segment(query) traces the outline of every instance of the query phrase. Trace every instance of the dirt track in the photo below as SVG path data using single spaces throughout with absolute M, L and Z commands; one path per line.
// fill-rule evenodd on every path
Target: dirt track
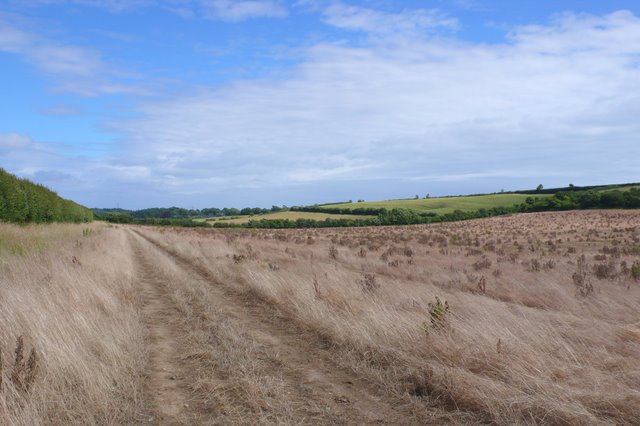
M 186 334 L 197 329 L 215 341 L 216 326 L 208 326 L 206 320 L 190 320 L 182 315 L 172 299 L 170 287 L 172 283 L 153 265 L 159 260 L 168 261 L 188 279 L 198 283 L 213 295 L 215 307 L 207 306 L 197 298 L 193 299 L 194 318 L 204 318 L 212 309 L 219 313 L 223 320 L 232 323 L 257 350 L 252 357 L 266 377 L 275 377 L 286 391 L 287 406 L 292 408 L 288 416 L 278 422 L 302 424 L 414 424 L 419 422 L 412 413 L 399 407 L 358 376 L 335 365 L 327 346 L 320 337 L 302 329 L 273 307 L 233 290 L 194 263 L 160 246 L 139 231 L 130 235 L 139 269 L 145 319 L 149 332 L 149 362 L 145 386 L 145 400 L 148 408 L 147 421 L 158 424 L 220 424 L 241 422 L 248 424 L 274 420 L 267 415 L 251 418 L 252 411 L 241 408 L 252 405 L 252 395 L 242 395 L 231 403 L 239 405 L 238 412 L 247 412 L 247 418 L 227 417 L 230 408 L 221 404 L 215 389 L 226 389 L 239 379 L 233 375 L 204 371 L 212 362 L 200 363 L 198 357 L 185 356 L 184 347 L 188 344 Z M 193 386 L 204 373 L 215 378 L 216 386 L 212 387 Z M 269 406 L 259 408 L 263 411 L 269 410 Z M 424 417 L 419 423 L 424 424 Z
M 189 373 L 189 366 L 180 358 L 181 336 L 184 332 L 178 317 L 179 313 L 173 304 L 166 288 L 167 284 L 163 278 L 153 267 L 153 260 L 146 254 L 140 241 L 134 241 L 134 251 L 138 265 L 140 289 L 143 303 L 143 315 L 148 331 L 148 363 L 145 381 L 145 401 L 148 413 L 145 414 L 145 420 L 151 423 L 172 424 L 186 424 L 198 420 L 189 405 L 189 395 L 186 384 Z

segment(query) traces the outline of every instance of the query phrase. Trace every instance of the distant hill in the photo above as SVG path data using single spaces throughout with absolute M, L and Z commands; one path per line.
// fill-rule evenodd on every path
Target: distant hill
M 91 210 L 72 201 L 61 198 L 56 193 L 41 185 L 25 179 L 21 179 L 0 168 L 0 222 L 29 223 L 74 222 L 89 222 L 94 219 Z
M 430 212 L 439 214 L 450 213 L 456 210 L 467 211 L 474 211 L 481 208 L 508 207 L 523 203 L 529 195 L 523 194 L 495 194 L 466 196 L 425 198 L 379 201 L 348 203 L 331 204 L 318 206 L 320 211 L 339 213 L 346 213 L 349 211 L 357 213 L 361 210 L 365 214 L 376 214 L 375 210 L 384 209 L 390 210 L 396 208 L 413 210 L 417 212 Z M 550 196 L 545 194 L 540 196 Z
M 136 211 L 120 209 L 93 209 L 96 218 L 116 223 L 131 223 L 155 225 L 218 227 L 251 227 L 274 228 L 364 226 L 422 224 L 483 218 L 500 215 L 531 212 L 587 209 L 640 208 L 640 183 L 581 186 L 570 185 L 566 187 L 545 189 L 541 185 L 535 189 L 485 194 L 399 199 L 383 201 L 368 201 L 328 203 L 305 206 L 279 207 L 274 205 L 271 209 L 257 208 L 229 208 L 185 209 L 176 207 L 162 208 L 150 208 Z
M 321 212 L 339 214 L 359 214 L 368 215 L 377 214 L 383 209 L 406 209 L 421 213 L 447 214 L 457 210 L 466 212 L 484 209 L 510 207 L 522 204 L 530 197 L 546 198 L 561 194 L 583 194 L 589 191 L 601 194 L 606 192 L 619 191 L 623 192 L 640 187 L 639 183 L 628 183 L 591 186 L 577 186 L 573 185 L 565 187 L 524 190 L 486 194 L 479 194 L 451 196 L 399 199 L 380 201 L 363 201 L 319 204 L 311 206 L 296 207 L 292 210 Z M 612 206 L 601 206 L 605 208 Z

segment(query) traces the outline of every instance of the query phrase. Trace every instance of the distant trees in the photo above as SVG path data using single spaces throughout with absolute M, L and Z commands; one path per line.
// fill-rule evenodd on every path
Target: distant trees
M 20 179 L 0 168 L 0 221 L 19 223 L 79 222 L 88 222 L 94 219 L 91 210 L 72 201 L 61 198 L 56 193 L 41 185 L 33 183 L 25 179 Z
M 561 191 L 550 197 L 538 198 L 528 197 L 520 207 L 518 211 L 538 211 L 561 210 L 587 209 L 600 208 L 604 209 L 617 208 L 640 208 L 640 189 L 636 188 L 632 188 L 626 191 L 615 190 L 597 191 L 593 190 L 579 191 Z
M 543 190 L 544 188 L 542 184 L 540 184 L 536 187 L 536 191 L 539 192 Z
M 181 219 L 206 218 L 230 216 L 255 215 L 288 210 L 286 206 L 279 207 L 274 205 L 269 209 L 256 207 L 252 208 L 247 207 L 242 209 L 234 208 L 221 208 L 187 209 L 175 207 L 163 208 L 150 208 L 138 210 L 110 209 L 92 209 L 97 218 L 107 219 L 113 216 L 114 220 L 126 220 L 122 217 L 130 216 L 133 219 Z
M 252 208 L 235 209 L 231 208 L 217 209 L 187 210 L 174 208 L 166 209 L 148 209 L 136 212 L 114 209 L 106 219 L 113 222 L 179 226 L 247 227 L 252 228 L 309 228 L 423 224 L 485 218 L 494 216 L 524 212 L 553 211 L 598 208 L 640 208 L 640 189 L 632 187 L 625 191 L 599 187 L 568 187 L 558 191 L 552 189 L 542 190 L 543 195 L 555 191 L 554 195 L 541 197 L 532 190 L 519 192 L 531 194 L 522 204 L 504 207 L 482 208 L 472 211 L 457 210 L 441 215 L 431 212 L 420 212 L 415 210 L 398 208 L 389 210 L 382 208 L 360 207 L 351 208 L 328 205 L 318 205 L 299 207 L 274 206 L 270 209 Z M 177 214 L 221 216 L 257 215 L 262 213 L 286 210 L 305 212 L 316 212 L 332 214 L 348 214 L 350 218 L 328 218 L 322 221 L 310 219 L 271 219 L 267 216 L 262 217 L 258 216 L 247 223 L 238 224 L 227 221 L 216 221 L 211 224 L 204 221 L 196 221 L 183 217 L 172 218 L 154 217 L 137 217 L 142 214 L 158 214 L 165 210 L 170 210 Z

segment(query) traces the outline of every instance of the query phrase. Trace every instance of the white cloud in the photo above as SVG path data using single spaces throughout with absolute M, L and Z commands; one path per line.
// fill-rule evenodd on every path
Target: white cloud
M 21 7 L 54 5 L 81 6 L 98 8 L 106 10 L 112 13 L 123 13 L 147 8 L 158 7 L 186 19 L 194 18 L 200 15 L 208 19 L 222 20 L 234 22 L 263 17 L 283 17 L 288 15 L 288 11 L 281 0 L 11 0 L 13 4 Z
M 94 73 L 103 66 L 98 54 L 90 50 L 51 42 L 35 34 L 20 29 L 8 23 L 8 19 L 0 15 L 0 51 L 19 54 L 25 57 L 45 72 L 56 74 L 63 74 L 86 75 Z
M 282 17 L 287 15 L 287 10 L 280 2 L 269 0 L 201 0 L 201 5 L 205 12 L 205 17 L 230 21 L 238 21 L 260 17 Z
M 117 13 L 131 10 L 146 6 L 153 5 L 154 1 L 152 0 L 12 0 L 13 2 L 22 6 L 35 6 L 58 5 L 62 4 L 95 7 L 105 9 L 115 13 Z
M 32 141 L 29 137 L 22 135 L 14 133 L 7 133 L 3 134 L 0 134 L 0 152 L 14 150 L 24 148 L 30 145 Z
M 110 122 L 110 129 L 119 133 L 122 151 L 108 157 L 90 160 L 64 156 L 22 135 L 0 135 L 0 150 L 4 164 L 21 165 L 12 169 L 64 191 L 67 197 L 85 188 L 94 199 L 77 198 L 95 206 L 110 191 L 110 200 L 119 200 L 128 192 L 133 206 L 141 207 L 182 197 L 201 198 L 200 205 L 219 205 L 218 199 L 205 197 L 224 190 L 247 197 L 240 204 L 278 202 L 280 194 L 309 188 L 307 199 L 296 198 L 297 203 L 375 195 L 379 197 L 413 194 L 434 184 L 440 188 L 450 184 L 472 193 L 484 181 L 510 190 L 531 181 L 548 185 L 545 179 L 580 184 L 636 180 L 640 127 L 640 19 L 627 11 L 601 16 L 564 14 L 547 25 L 516 27 L 502 44 L 467 43 L 454 37 L 429 38 L 430 30 L 455 28 L 444 16 L 405 12 L 390 14 L 336 4 L 324 16 L 330 24 L 375 35 L 398 34 L 402 37 L 370 37 L 355 46 L 346 42 L 317 44 L 305 50 L 300 64 L 279 80 L 240 81 L 216 88 L 206 88 L 168 100 L 144 102 L 132 119 Z M 57 44 L 9 25 L 0 25 L 0 50 L 22 54 L 46 72 L 61 77 L 59 88 L 85 94 L 120 92 L 134 89 L 103 78 L 96 93 L 87 83 L 95 80 L 84 76 L 106 73 L 100 55 L 76 47 Z M 227 16 L 217 15 L 217 19 L 241 19 L 256 16 L 254 12 Z M 188 3 L 173 1 L 177 7 Z
M 0 50 L 7 52 L 16 53 L 21 51 L 28 47 L 32 41 L 32 37 L 26 33 L 15 28 L 12 28 L 2 21 L 2 15 L 0 15 Z
M 64 75 L 87 76 L 94 75 L 105 67 L 97 53 L 89 50 L 73 46 L 68 46 L 49 44 L 37 44 L 31 47 L 27 54 L 32 61 L 39 67 L 46 72 L 53 74 Z
M 81 111 L 78 107 L 62 103 L 58 103 L 47 107 L 42 107 L 38 108 L 39 112 L 47 115 L 63 117 L 68 116 L 77 116 L 81 114 Z
M 572 180 L 609 181 L 633 177 L 638 150 L 636 135 L 640 133 L 640 75 L 638 71 L 640 19 L 621 11 L 604 17 L 564 15 L 548 26 L 515 28 L 508 43 L 491 45 L 448 40 L 403 37 L 387 42 L 379 38 L 366 47 L 324 44 L 313 46 L 290 79 L 276 81 L 240 82 L 225 88 L 205 90 L 166 102 L 150 103 L 140 108 L 140 118 L 111 124 L 131 143 L 126 158 L 149 167 L 155 184 L 170 184 L 172 188 L 207 193 L 213 189 L 197 184 L 211 178 L 231 188 L 272 188 L 287 185 L 318 185 L 326 183 L 400 181 L 416 183 L 442 181 L 434 176 L 448 176 L 447 181 L 493 179 L 500 182 L 530 178 L 536 181 L 543 176 L 574 176 Z
M 143 87 L 128 82 L 120 82 L 114 77 L 122 73 L 115 70 L 103 61 L 100 53 L 95 50 L 54 41 L 34 32 L 26 31 L 17 26 L 10 23 L 10 16 L 0 14 L 0 52 L 6 52 L 19 55 L 56 81 L 55 88 L 59 91 L 70 92 L 86 96 L 93 96 L 101 94 L 117 94 L 124 93 L 147 94 Z
M 395 33 L 405 34 L 409 33 L 431 31 L 438 29 L 455 29 L 459 26 L 457 19 L 448 16 L 436 10 L 427 10 L 423 9 L 413 10 L 405 10 L 398 13 L 387 13 L 372 9 L 338 3 L 334 3 L 324 10 L 325 22 L 333 26 L 345 29 L 384 34 Z
M 525 51 L 561 55 L 606 51 L 612 54 L 628 54 L 637 55 L 640 41 L 640 28 L 638 28 L 638 17 L 628 11 L 619 11 L 609 15 L 604 18 L 585 14 L 581 15 L 567 13 L 558 15 L 554 21 L 554 25 L 550 26 L 532 25 L 520 27 L 510 35 L 510 39 Z

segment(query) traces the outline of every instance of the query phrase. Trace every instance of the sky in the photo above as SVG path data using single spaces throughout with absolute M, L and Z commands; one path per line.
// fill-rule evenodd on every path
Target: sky
M 383 0 L 0 0 L 0 168 L 47 186 L 65 197 L 91 207 L 139 208 L 178 206 L 187 208 L 301 205 L 355 199 L 369 200 L 492 192 L 530 188 L 640 181 L 640 5 L 639 1 Z

